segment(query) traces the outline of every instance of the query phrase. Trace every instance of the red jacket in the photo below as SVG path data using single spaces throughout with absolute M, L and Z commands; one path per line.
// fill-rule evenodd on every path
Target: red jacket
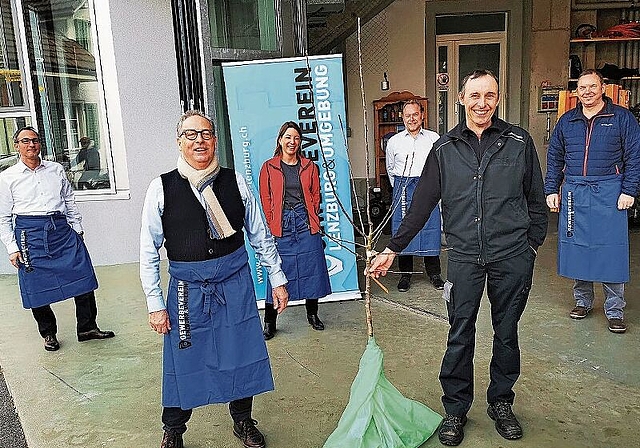
M 262 206 L 270 231 L 276 237 L 282 237 L 282 219 L 284 199 L 284 175 L 281 168 L 281 156 L 275 156 L 264 163 L 261 169 L 259 179 L 259 189 Z M 320 203 L 319 167 L 309 159 L 300 156 L 300 168 L 299 172 L 305 207 L 308 215 L 310 227 L 310 233 L 314 234 L 320 231 L 319 209 Z

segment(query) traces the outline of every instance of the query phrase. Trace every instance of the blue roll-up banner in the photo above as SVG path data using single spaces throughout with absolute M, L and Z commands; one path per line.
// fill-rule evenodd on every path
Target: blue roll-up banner
M 254 194 L 258 197 L 259 174 L 262 164 L 273 155 L 280 126 L 286 121 L 298 122 L 303 133 L 301 142 L 303 155 L 319 165 L 322 199 L 320 217 L 326 244 L 325 253 L 333 293 L 320 301 L 332 301 L 359 298 L 353 227 L 342 210 L 351 211 L 351 197 L 350 176 L 346 144 L 344 90 L 341 55 L 333 55 L 227 63 L 223 63 L 223 70 L 233 149 L 235 169 L 243 174 Z M 247 244 L 257 297 L 265 297 L 266 271 L 259 263 L 252 248 Z

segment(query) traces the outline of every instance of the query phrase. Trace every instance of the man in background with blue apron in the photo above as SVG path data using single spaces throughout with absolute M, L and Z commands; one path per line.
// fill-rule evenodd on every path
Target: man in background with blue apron
M 154 331 L 164 335 L 162 396 L 164 433 L 161 448 L 183 448 L 183 435 L 194 408 L 213 403 L 228 403 L 233 423 L 233 432 L 247 448 L 262 448 L 267 445 L 251 414 L 254 395 L 273 390 L 274 385 L 244 241 L 244 230 L 261 263 L 267 269 L 272 288 L 274 308 L 281 314 L 287 304 L 286 280 L 274 241 L 265 224 L 257 201 L 241 175 L 230 169 L 220 167 L 216 155 L 216 140 L 212 120 L 199 111 L 188 111 L 183 114 L 177 125 L 177 140 L 180 151 L 176 169 L 153 180 L 148 189 L 142 215 L 140 246 L 140 276 L 149 312 L 149 324 Z M 170 278 L 166 303 L 160 286 L 159 248 L 164 244 L 167 253 Z
M 422 128 L 424 117 L 423 105 L 418 100 L 409 100 L 403 104 L 402 117 L 405 126 L 404 130 L 392 136 L 387 143 L 386 152 L 386 167 L 390 182 L 393 188 L 392 223 L 392 234 L 395 234 L 412 201 L 414 191 L 434 142 L 438 140 L 439 135 L 435 132 Z M 444 283 L 441 277 L 441 268 L 439 256 L 441 247 L 441 221 L 439 207 L 436 207 L 425 225 L 398 258 L 398 268 L 401 274 L 397 289 L 401 292 L 409 291 L 413 268 L 413 255 L 423 256 L 426 274 L 434 287 L 439 290 L 443 289 Z
M 15 147 L 20 157 L 17 163 L 0 174 L 0 238 L 7 248 L 11 264 L 17 268 L 21 296 L 24 308 L 31 309 L 47 351 L 55 351 L 61 348 L 56 336 L 57 330 L 56 317 L 49 305 L 74 296 L 76 308 L 77 337 L 80 342 L 114 337 L 113 331 L 101 331 L 96 325 L 97 309 L 94 291 L 98 285 L 92 264 L 82 237 L 84 232 L 72 188 L 62 166 L 58 163 L 40 159 L 41 146 L 39 134 L 34 127 L 27 126 L 18 130 L 13 137 Z
M 545 184 L 546 203 L 553 210 L 559 210 L 558 239 L 558 274 L 574 280 L 573 292 L 576 306 L 569 312 L 572 319 L 583 319 L 591 312 L 594 300 L 593 282 L 602 282 L 605 297 L 604 308 L 610 332 L 624 333 L 627 327 L 624 321 L 624 286 L 629 280 L 629 250 L 627 210 L 633 205 L 640 182 L 640 128 L 633 114 L 604 96 L 605 88 L 601 74 L 591 68 L 580 74 L 577 87 L 578 106 L 564 114 L 557 123 L 549 143 Z

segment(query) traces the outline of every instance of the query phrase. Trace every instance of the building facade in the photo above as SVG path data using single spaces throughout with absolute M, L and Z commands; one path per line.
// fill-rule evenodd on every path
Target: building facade
M 2 39 L 0 43 L 0 170 L 16 161 L 11 136 L 17 127 L 27 124 L 36 125 L 43 137 L 42 156 L 62 163 L 76 191 L 86 230 L 86 241 L 96 266 L 132 262 L 138 259 L 139 219 L 147 186 L 154 177 L 173 168 L 178 157 L 174 124 L 182 111 L 194 107 L 207 110 L 217 125 L 221 163 L 230 167 L 232 150 L 224 95 L 223 62 L 316 54 L 343 53 L 347 107 L 346 130 L 354 178 L 366 178 L 365 147 L 373 154 L 372 102 L 389 93 L 380 89 L 385 72 L 392 92 L 407 90 L 429 99 L 429 128 L 443 133 L 461 118 L 455 99 L 459 82 L 466 72 L 481 65 L 499 72 L 502 99 L 499 116 L 529 129 L 544 161 L 546 136 L 556 116 L 538 112 L 538 95 L 542 84 L 566 86 L 569 80 L 568 61 L 576 21 L 597 22 L 600 12 L 615 9 L 615 18 L 634 1 L 564 0 L 354 0 L 55 0 L 0 0 Z M 0 273 L 16 272 L 5 257 L 0 257 Z M 362 68 L 367 119 L 362 108 L 359 60 Z M 593 54 L 584 62 L 601 63 Z M 356 18 L 362 18 L 359 33 Z

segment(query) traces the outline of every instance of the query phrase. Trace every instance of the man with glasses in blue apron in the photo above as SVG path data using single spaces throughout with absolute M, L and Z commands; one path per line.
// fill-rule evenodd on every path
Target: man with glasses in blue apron
M 253 396 L 274 389 L 273 378 L 256 302 L 254 287 L 244 243 L 244 231 L 261 264 L 267 269 L 272 289 L 274 307 L 279 314 L 285 309 L 288 299 L 281 263 L 274 241 L 265 224 L 257 201 L 241 175 L 230 169 L 220 167 L 216 155 L 216 140 L 212 120 L 199 111 L 188 111 L 183 114 L 177 126 L 178 144 L 180 151 L 176 169 L 153 180 L 148 189 L 142 216 L 140 244 L 140 277 L 147 300 L 150 328 L 164 336 L 162 395 L 164 434 L 160 448 L 183 448 L 182 436 L 194 408 L 213 403 L 228 403 L 233 423 L 233 433 L 248 448 L 265 448 L 266 442 L 252 417 Z M 163 244 L 168 253 L 170 281 L 165 303 L 160 285 L 159 249 Z
M 633 205 L 640 182 L 640 128 L 633 114 L 604 95 L 605 89 L 602 75 L 593 69 L 587 69 L 579 76 L 577 90 L 579 103 L 576 108 L 565 113 L 557 123 L 548 146 L 545 190 L 547 205 L 553 210 L 559 210 L 558 239 L 558 274 L 574 280 L 573 293 L 576 306 L 569 312 L 572 319 L 583 319 L 591 312 L 594 300 L 593 281 L 602 283 L 605 297 L 604 308 L 609 330 L 614 333 L 624 333 L 627 327 L 624 321 L 624 288 L 629 279 L 629 247 L 627 210 Z
M 17 268 L 21 296 L 24 308 L 31 309 L 47 351 L 56 351 L 61 347 L 57 338 L 57 321 L 50 304 L 74 297 L 76 307 L 77 337 L 80 342 L 114 337 L 113 331 L 101 331 L 96 324 L 97 308 L 94 291 L 98 285 L 89 254 L 83 240 L 82 218 L 77 207 L 72 187 L 68 180 L 63 167 L 57 162 L 42 160 L 40 136 L 35 128 L 27 126 L 17 130 L 13 137 L 15 149 L 20 155 L 18 162 L 0 175 L 0 237 L 7 248 L 11 264 Z

